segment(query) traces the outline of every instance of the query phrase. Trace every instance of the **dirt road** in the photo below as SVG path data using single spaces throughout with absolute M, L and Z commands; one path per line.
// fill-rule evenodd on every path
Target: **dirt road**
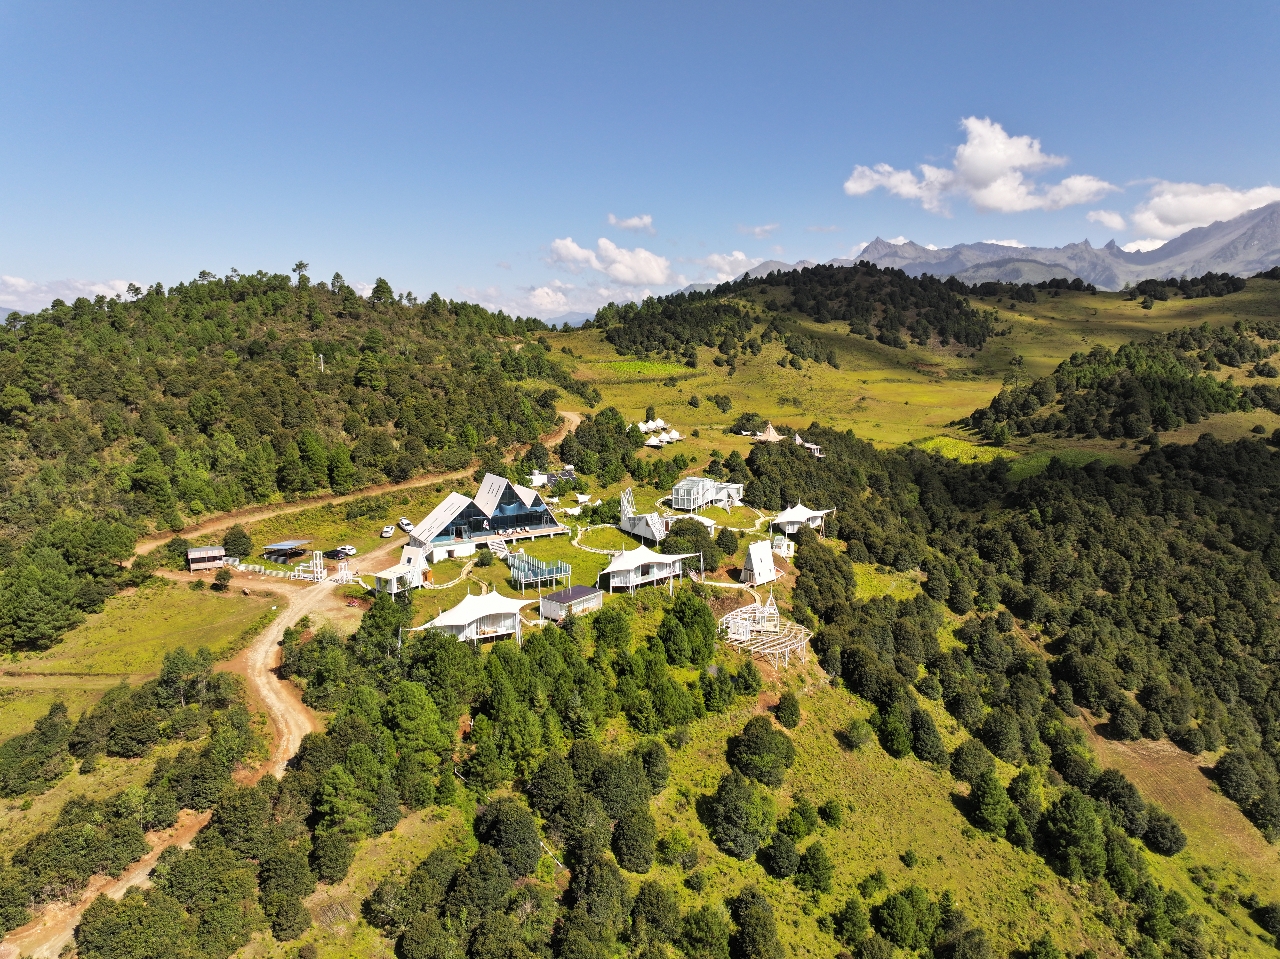
M 296 753 L 304 736 L 318 728 L 313 714 L 303 704 L 296 688 L 276 676 L 281 653 L 279 644 L 285 629 L 303 618 L 344 602 L 336 586 L 328 582 L 284 590 L 280 601 L 288 603 L 282 614 L 256 638 L 243 656 L 250 697 L 264 709 L 272 725 L 272 746 L 269 758 L 246 780 L 252 782 L 268 773 L 281 777 L 289 759 Z M 101 875 L 93 877 L 77 903 L 54 902 L 44 907 L 32 922 L 9 933 L 0 946 L 0 959 L 13 959 L 29 956 L 33 959 L 54 959 L 71 940 L 83 912 L 100 894 L 120 899 L 131 886 L 147 887 L 150 873 L 163 850 L 172 845 L 188 846 L 211 815 L 184 810 L 175 829 L 147 835 L 152 851 L 115 879 Z
M 116 879 L 101 874 L 93 877 L 77 904 L 58 902 L 47 905 L 33 921 L 10 932 L 0 946 L 0 959 L 18 959 L 25 956 L 34 959 L 56 959 L 71 942 L 75 928 L 85 908 L 101 894 L 119 900 L 130 886 L 149 886 L 149 876 L 163 850 L 172 845 L 188 846 L 197 834 L 209 821 L 211 814 L 182 810 L 177 825 L 171 829 L 147 834 L 146 838 L 152 847 L 151 852 L 130 867 Z
M 266 713 L 273 728 L 271 755 L 248 780 L 253 781 L 268 773 L 281 777 L 290 758 L 296 754 L 305 735 L 318 729 L 315 717 L 303 703 L 296 687 L 277 678 L 283 632 L 307 615 L 334 611 L 344 603 L 338 587 L 331 582 L 303 585 L 273 579 L 288 607 L 261 633 L 241 656 L 250 696 Z M 95 875 L 77 903 L 49 903 L 30 923 L 10 932 L 0 944 L 0 959 L 54 959 L 72 942 L 76 925 L 85 909 L 101 894 L 120 899 L 130 886 L 148 886 L 150 873 L 162 852 L 171 845 L 187 846 L 209 820 L 210 814 L 184 810 L 175 829 L 147 835 L 153 850 L 116 879 Z M 187 536 L 224 529 L 247 519 L 259 519 L 389 491 L 421 486 L 470 474 L 468 470 L 451 473 L 417 477 L 407 482 L 368 488 L 349 495 L 320 497 L 302 502 L 252 508 L 219 516 L 182 531 Z M 562 411 L 565 423 L 543 441 L 550 445 L 558 442 L 583 419 L 578 413 Z M 401 547 L 400 542 L 388 543 L 361 558 L 375 569 Z M 167 541 L 171 532 L 141 540 L 136 551 L 142 555 Z M 234 587 L 250 581 L 248 576 L 236 576 Z
M 168 531 L 159 532 L 140 539 L 135 550 L 138 555 L 145 555 L 167 542 L 176 534 L 187 538 L 228 529 L 237 523 L 250 522 L 301 511 L 329 504 L 338 504 L 369 496 L 425 486 L 470 476 L 473 468 L 469 468 L 447 473 L 425 474 L 400 483 L 388 483 L 367 487 L 349 494 L 329 494 L 312 497 L 289 503 L 244 507 L 186 527 L 178 534 Z M 572 411 L 563 410 L 559 412 L 565 421 L 555 431 L 542 439 L 546 446 L 556 445 L 582 422 L 582 415 Z

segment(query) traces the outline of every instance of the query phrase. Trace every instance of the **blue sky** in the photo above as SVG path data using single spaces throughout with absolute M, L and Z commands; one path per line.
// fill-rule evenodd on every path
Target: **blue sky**
M 303 258 L 317 280 L 339 271 L 355 285 L 384 276 L 399 290 L 475 301 L 542 317 L 734 274 L 755 260 L 846 257 L 877 235 L 939 245 L 996 238 L 1034 245 L 1154 241 L 1280 197 L 1280 131 L 1271 102 L 1280 86 L 1280 20 L 1271 4 L 1098 3 L 770 4 L 69 3 L 10 0 L 0 6 L 0 305 L 34 309 L 54 297 L 191 278 L 201 270 L 284 271 Z

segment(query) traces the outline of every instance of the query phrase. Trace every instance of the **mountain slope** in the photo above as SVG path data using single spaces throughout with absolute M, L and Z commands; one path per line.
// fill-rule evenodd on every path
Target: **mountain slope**
M 1190 230 L 1153 251 L 1128 253 L 1111 241 L 1099 250 L 1087 240 L 1056 248 L 1020 247 L 1015 260 L 1030 261 L 1063 268 L 1102 289 L 1115 290 L 1146 278 L 1222 272 L 1250 275 L 1280 263 L 1280 203 L 1273 203 L 1229 220 Z M 1009 259 L 1009 247 L 991 243 L 973 243 L 932 250 L 910 241 L 894 245 L 878 237 L 858 256 L 882 267 L 900 268 L 914 275 L 926 272 L 943 277 Z M 985 278 L 1013 280 L 994 267 L 996 275 Z M 833 264 L 844 265 L 851 261 L 833 260 Z

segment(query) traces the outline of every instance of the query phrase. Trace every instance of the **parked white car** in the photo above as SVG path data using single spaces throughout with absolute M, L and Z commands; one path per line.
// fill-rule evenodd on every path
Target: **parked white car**
M 399 520 L 397 525 L 405 532 L 411 532 L 415 526 L 407 517 L 401 517 Z
M 391 525 L 387 525 L 382 529 L 381 536 L 383 538 L 389 538 L 393 536 L 395 531 L 395 527 Z
M 356 555 L 358 551 L 354 546 L 348 545 L 344 545 L 337 548 L 336 552 L 342 556 L 349 557 Z

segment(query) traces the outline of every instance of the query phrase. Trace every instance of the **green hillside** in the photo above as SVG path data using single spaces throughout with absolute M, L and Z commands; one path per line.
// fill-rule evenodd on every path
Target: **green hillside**
M 463 304 L 359 299 L 342 284 L 213 278 L 123 304 L 56 306 L 10 330 L 0 365 L 17 462 L 0 583 L 12 636 L 0 760 L 9 806 L 0 825 L 12 848 L 0 873 L 0 919 L 9 930 L 73 898 L 95 872 L 117 873 L 146 851 L 141 829 L 173 822 L 179 806 L 210 813 L 191 848 L 165 850 L 148 887 L 88 907 L 73 940 L 82 959 L 128 956 L 336 956 L 757 959 L 834 956 L 958 959 L 1184 959 L 1275 955 L 1280 929 L 1280 520 L 1280 397 L 1271 358 L 1280 344 L 1280 282 L 1124 294 L 995 285 L 973 288 L 862 267 L 730 283 L 708 293 L 603 309 L 585 330 L 552 331 Z M 574 584 L 591 584 L 613 551 L 638 545 L 616 527 L 622 490 L 652 511 L 681 476 L 708 475 L 744 484 L 744 505 L 703 511 L 720 529 L 678 522 L 658 549 L 700 555 L 703 581 L 609 596 L 602 611 L 475 650 L 437 631 L 408 632 L 478 588 L 518 596 L 500 559 L 438 563 L 435 588 L 284 626 L 279 672 L 320 720 L 282 777 L 255 779 L 267 717 L 250 722 L 238 683 L 209 670 L 261 621 L 263 598 L 154 586 L 165 551 L 128 565 L 138 535 L 230 510 L 257 545 L 286 535 L 396 552 L 377 532 L 403 513 L 418 519 L 451 491 L 474 494 L 473 468 L 520 480 L 547 464 L 576 466 L 579 480 L 543 492 L 591 494 L 567 536 L 528 545 L 534 557 L 572 562 Z M 753 598 L 737 586 L 748 545 L 779 510 L 797 503 L 829 511 L 821 535 L 804 528 L 767 592 L 810 636 L 802 661 L 751 660 L 722 641 L 716 619 Z M 69 372 L 95 339 L 144 372 L 139 396 L 75 394 Z M 377 483 L 390 491 L 283 512 L 285 502 Z M 634 423 L 659 415 L 685 438 L 651 450 Z M 222 377 L 220 413 L 201 426 L 205 373 Z M 268 399 L 287 379 L 304 422 Z M 55 438 L 61 420 L 76 422 L 93 449 Z M 58 388 L 32 393 L 44 355 Z M 106 676 L 128 676 L 132 690 L 104 697 Z M 767 421 L 783 432 L 783 443 L 752 442 Z M 243 457 L 220 461 L 224 433 Z

